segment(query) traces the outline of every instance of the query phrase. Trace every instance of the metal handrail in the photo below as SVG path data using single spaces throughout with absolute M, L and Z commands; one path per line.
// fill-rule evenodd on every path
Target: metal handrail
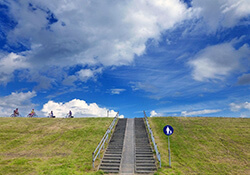
M 161 169 L 161 159 L 160 152 L 158 150 L 156 142 L 155 144 L 155 139 L 153 135 L 153 133 L 151 129 L 146 115 L 145 111 L 142 112 L 144 112 L 144 116 L 148 130 L 150 134 L 152 142 L 154 146 L 154 149 L 156 153 L 157 158 L 159 162 L 160 167 Z
M 94 163 L 97 158 L 98 155 L 100 158 L 100 152 L 103 147 L 104 150 L 105 142 L 107 142 L 108 141 L 109 135 L 110 134 L 112 130 L 114 125 L 115 125 L 116 121 L 119 116 L 119 112 L 118 111 L 114 119 L 107 130 L 103 137 L 99 143 L 95 150 L 92 154 L 92 159 L 93 169 L 94 167 Z

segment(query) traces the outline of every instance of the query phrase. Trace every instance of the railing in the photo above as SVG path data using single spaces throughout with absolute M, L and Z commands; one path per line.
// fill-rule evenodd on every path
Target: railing
M 114 125 L 115 125 L 116 121 L 119 116 L 119 112 L 118 111 L 114 119 L 107 130 L 100 142 L 93 153 L 92 154 L 92 164 L 94 169 L 94 163 L 97 158 L 97 156 L 101 157 L 100 156 L 101 149 L 104 149 L 105 143 L 106 142 L 108 141 L 109 135 L 110 134 L 112 130 Z
M 152 130 L 151 130 L 146 114 L 144 110 L 143 113 L 144 111 L 144 116 L 148 130 L 150 134 L 152 142 L 154 146 L 154 149 L 156 153 L 157 159 L 158 159 L 160 168 L 161 168 L 161 158 L 159 150 L 158 152 L 157 143 L 156 145 L 155 141 Z

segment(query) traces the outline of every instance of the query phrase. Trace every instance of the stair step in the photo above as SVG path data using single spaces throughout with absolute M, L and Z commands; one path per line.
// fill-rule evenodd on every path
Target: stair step
M 152 160 L 149 159 L 149 160 L 140 159 L 139 161 L 137 158 L 136 163 L 136 164 L 140 163 L 138 164 L 143 163 L 155 163 L 155 160 L 154 159 Z
M 136 147 L 135 145 L 136 149 L 150 149 L 152 147 L 149 145 L 136 145 Z
M 136 171 L 141 170 L 156 170 L 156 167 L 136 167 Z
M 152 151 L 152 149 L 148 148 L 136 148 L 135 152 L 136 151 L 142 151 L 140 152 L 147 151 Z
M 104 173 L 119 173 L 119 170 L 103 170 Z
M 153 153 L 151 152 L 136 152 L 136 155 L 141 155 L 146 156 L 150 155 L 153 156 Z
M 136 163 L 136 167 L 155 167 L 157 166 L 153 163 Z
M 118 170 L 119 172 L 119 167 L 112 167 L 100 166 L 99 169 L 104 170 Z
M 119 165 L 121 161 L 119 160 L 102 160 L 102 163 L 115 163 L 113 164 L 119 163 Z
M 153 151 L 151 150 L 135 150 L 135 153 L 140 153 L 144 154 L 145 153 L 149 153 L 153 154 Z
M 151 154 L 136 154 L 136 157 L 153 157 L 153 155 Z
M 107 151 L 121 151 L 121 153 L 123 149 L 121 148 L 108 148 Z
M 136 151 L 139 151 L 150 150 L 150 147 L 142 147 L 140 148 L 136 147 Z M 152 150 L 151 149 L 151 151 L 152 151 Z
M 107 154 L 107 152 L 104 154 L 113 155 L 122 155 L 122 153 L 114 152 L 108 152 Z
M 107 147 L 123 147 L 123 142 L 118 142 L 120 143 L 109 143 L 109 146 Z
M 105 157 L 102 159 L 106 161 L 111 160 L 121 160 L 121 157 Z
M 122 151 L 117 151 L 113 150 L 115 151 L 106 151 L 105 154 L 122 154 Z
M 108 148 L 109 147 L 123 147 L 123 144 L 109 144 Z
M 104 163 L 102 162 L 100 166 L 102 167 L 106 166 L 104 167 L 120 167 L 120 163 Z
M 136 173 L 147 174 L 153 173 L 155 171 L 143 170 L 136 170 Z
M 136 157 L 136 160 L 156 160 L 152 157 Z
M 103 156 L 108 157 L 121 157 L 121 154 L 106 154 Z

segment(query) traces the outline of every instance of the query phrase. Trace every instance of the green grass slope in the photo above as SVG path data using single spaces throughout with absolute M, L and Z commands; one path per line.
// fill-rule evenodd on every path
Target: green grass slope
M 48 174 L 52 175 L 81 174 L 96 174 L 92 168 L 92 153 L 106 131 L 113 119 L 111 118 L 87 118 L 61 119 L 39 118 L 0 118 L 0 175 L 17 174 L 19 175 L 24 174 Z
M 155 174 L 223 174 L 250 175 L 250 119 L 232 118 L 218 118 L 190 117 L 154 117 L 149 119 L 150 124 L 155 136 L 162 159 L 162 168 Z M 163 132 L 163 127 L 168 124 L 174 128 L 174 132 L 172 136 L 170 136 L 171 146 L 171 152 L 172 168 L 169 169 L 167 137 Z

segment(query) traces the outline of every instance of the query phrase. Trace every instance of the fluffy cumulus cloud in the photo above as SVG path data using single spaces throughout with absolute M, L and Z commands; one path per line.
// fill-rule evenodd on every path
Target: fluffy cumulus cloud
M 238 24 L 241 19 L 250 15 L 250 1 L 246 0 L 211 0 L 207 1 L 201 0 L 193 0 L 192 3 L 193 8 L 197 9 L 199 9 L 195 11 L 199 13 L 199 17 L 202 17 L 206 24 L 208 24 L 208 31 L 215 31 L 223 27 L 223 28 L 227 28 L 232 27 Z
M 159 116 L 157 112 L 154 110 L 153 109 L 150 113 L 150 117 Z
M 76 74 L 77 74 L 79 79 L 84 82 L 85 82 L 91 78 L 95 79 L 95 78 L 97 74 L 102 72 L 102 68 L 98 68 L 100 69 L 93 69 L 95 70 L 91 69 L 93 70 L 89 69 L 83 69 L 77 72 Z
M 19 108 L 19 111 L 22 116 L 26 116 L 30 110 L 36 106 L 36 105 L 31 102 L 31 99 L 36 96 L 36 92 L 32 91 L 33 92 L 27 91 L 29 92 L 13 92 L 9 95 L 8 96 L 0 97 L 0 116 L 10 116 L 13 112 L 14 109 Z
M 184 4 L 178 0 L 158 0 L 152 1 L 148 0 L 114 1 L 83 1 L 79 0 L 71 1 L 62 1 L 58 0 L 48 1 L 28 0 L 30 1 L 6 1 L 1 2 L 8 7 L 8 16 L 13 20 L 15 25 L 8 30 L 4 30 L 7 39 L 6 48 L 17 47 L 26 48 L 14 55 L 20 59 L 14 63 L 20 62 L 20 67 L 12 67 L 12 71 L 22 67 L 31 71 L 27 72 L 31 75 L 35 72 L 39 71 L 43 72 L 44 68 L 50 67 L 55 68 L 63 68 L 78 65 L 82 65 L 84 68 L 69 77 L 64 75 L 65 80 L 61 77 L 64 85 L 71 84 L 75 81 L 79 80 L 84 82 L 102 72 L 102 68 L 109 66 L 129 65 L 133 60 L 135 55 L 142 55 L 145 51 L 145 44 L 148 39 L 159 39 L 161 32 L 171 28 L 177 23 L 187 18 L 189 12 Z M 12 72 L 10 71 L 6 74 L 0 69 L 0 82 L 9 82 Z M 0 60 L 0 65 L 5 65 L 4 58 Z M 13 56 L 14 54 L 4 56 Z M 85 68 L 87 64 L 88 68 Z
M 98 104 L 94 103 L 87 104 L 84 100 L 74 99 L 70 101 L 65 103 L 59 103 L 52 101 L 48 101 L 45 105 L 44 103 L 43 107 L 41 111 L 45 114 L 43 115 L 48 116 L 48 113 L 50 113 L 50 111 L 53 111 L 54 115 L 59 118 L 62 118 L 66 116 L 70 109 L 72 112 L 74 117 L 107 117 L 107 116 L 111 117 L 115 117 L 117 113 L 113 110 L 110 110 L 106 108 L 102 108 L 97 105 Z M 120 118 L 124 118 L 124 116 L 123 115 L 119 115 Z
M 230 107 L 231 111 L 235 112 L 239 111 L 243 109 L 250 110 L 250 103 L 248 102 L 244 102 L 246 103 L 230 103 Z
M 233 46 L 234 42 L 230 42 L 228 43 L 224 43 L 207 47 L 199 52 L 189 63 L 193 69 L 193 70 L 192 74 L 194 79 L 198 81 L 217 80 L 222 80 L 233 72 L 236 71 L 241 71 L 249 69 L 250 68 L 243 64 L 245 60 L 250 59 L 249 54 L 250 56 L 250 49 L 248 44 L 243 45 L 243 46 L 236 50 Z
M 207 114 L 220 112 L 222 110 L 218 109 L 211 109 L 213 110 L 203 109 L 205 110 L 195 111 L 182 111 L 181 114 L 183 116 L 194 116 Z
M 157 112 L 154 110 L 153 109 L 150 113 L 150 117 L 160 117 L 166 115 L 163 113 Z

